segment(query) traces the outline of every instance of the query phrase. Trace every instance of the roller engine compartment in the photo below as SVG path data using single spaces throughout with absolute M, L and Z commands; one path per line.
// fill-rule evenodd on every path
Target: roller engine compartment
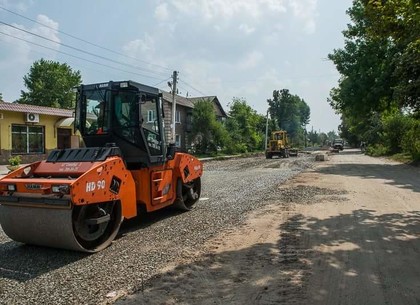
M 47 160 L 31 164 L 21 168 L 9 174 L 0 180 L 0 223 L 5 233 L 14 240 L 24 243 L 55 247 L 87 252 L 96 252 L 108 246 L 117 233 L 122 220 L 122 212 L 120 192 L 125 185 L 129 185 L 130 172 L 126 170 L 123 162 L 115 148 L 85 148 L 52 151 Z

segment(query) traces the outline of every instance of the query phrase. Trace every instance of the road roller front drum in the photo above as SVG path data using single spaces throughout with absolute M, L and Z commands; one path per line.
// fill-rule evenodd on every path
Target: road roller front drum
M 31 245 L 35 245 L 66 249 L 91 253 L 101 251 L 111 244 L 118 232 L 123 219 L 121 205 L 119 201 L 83 206 L 74 206 L 68 209 L 11 205 L 4 204 L 0 205 L 0 221 L 3 231 L 12 239 L 19 242 Z

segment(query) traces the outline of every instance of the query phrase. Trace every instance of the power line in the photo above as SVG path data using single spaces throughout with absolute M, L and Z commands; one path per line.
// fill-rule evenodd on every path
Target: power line
M 192 89 L 197 92 L 204 96 L 206 96 L 206 94 L 195 88 L 193 86 L 182 80 L 179 81 L 183 83 L 184 83 L 184 84 Z
M 140 67 L 134 66 L 114 60 L 100 55 L 96 54 L 77 48 L 54 40 L 43 36 L 20 28 L 4 22 L 0 20 L 0 23 L 15 29 L 26 33 L 40 38 L 54 43 L 60 45 L 77 51 L 83 53 L 87 54 L 94 57 L 100 58 L 104 60 L 108 61 L 128 67 L 133 68 L 134 68 L 158 75 L 163 75 L 160 73 L 154 72 Z
M 161 81 L 153 85 L 155 87 L 163 83 L 164 82 L 168 81 L 173 77 L 168 77 L 168 78 Z
M 129 73 L 141 76 L 148 78 L 157 79 L 161 79 L 159 78 L 142 74 L 125 70 L 94 61 L 87 59 L 71 54 L 61 51 L 45 46 L 30 41 L 16 36 L 5 33 L 0 31 L 0 35 L 1 34 L 20 40 L 37 46 L 63 54 L 69 56 L 88 62 L 93 63 L 98 65 L 116 70 L 127 73 Z
M 157 75 L 162 75 L 161 73 L 143 68 L 144 67 L 135 66 L 118 61 L 93 53 L 89 52 L 73 46 L 56 41 L 35 33 L 25 30 L 2 21 L 0 23 L 15 29 L 40 38 L 51 42 L 74 50 L 92 56 L 108 61 L 131 68 L 133 68 Z M 149 65 L 158 67 L 167 70 L 173 70 L 167 67 L 155 64 L 132 57 L 120 52 L 115 51 L 111 49 L 93 43 L 86 40 L 65 32 L 52 27 L 20 14 L 0 6 L 1 9 L 15 15 L 45 27 L 72 38 L 83 42 L 93 46 L 124 57 L 136 60 L 145 63 Z M 37 44 L 27 40 L 22 39 L 12 35 L 7 34 L 2 32 L 2 34 L 42 47 L 52 50 L 65 55 L 96 64 L 113 69 L 146 77 L 150 78 L 159 79 L 158 78 L 124 70 L 89 60 L 64 52 L 60 51 Z M 188 87 L 202 95 L 206 95 L 201 91 L 184 81 L 181 81 Z M 168 80 L 167 78 L 159 83 L 163 82 Z
M 158 67 L 166 70 L 170 71 L 174 70 L 167 67 L 155 64 L 142 60 L 139 59 L 135 57 L 129 56 L 125 54 L 108 48 L 88 41 L 84 39 L 77 37 L 73 35 L 60 30 L 59 30 L 47 25 L 25 16 L 0 6 L 0 8 L 10 13 L 33 22 L 42 26 L 53 30 L 57 32 L 72 38 L 83 42 L 93 46 L 107 51 L 112 53 L 142 62 L 152 66 Z

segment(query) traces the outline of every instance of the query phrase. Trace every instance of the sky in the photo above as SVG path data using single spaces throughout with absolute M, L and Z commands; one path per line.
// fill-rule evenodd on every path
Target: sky
M 168 82 L 174 70 L 179 72 L 178 91 L 181 96 L 217 96 L 226 112 L 234 98 L 242 98 L 260 114 L 265 114 L 268 107 L 267 99 L 272 98 L 274 90 L 288 89 L 291 94 L 300 96 L 311 108 L 311 119 L 306 129 L 326 132 L 337 130 L 340 120 L 329 105 L 327 100 L 330 90 L 337 85 L 339 75 L 331 61 L 326 58 L 335 49 L 342 48 L 344 43 L 342 32 L 350 21 L 345 12 L 351 5 L 351 0 L 330 1 L 324 0 L 121 0 L 77 0 L 67 1 L 45 0 L 0 0 L 0 91 L 5 101 L 11 102 L 19 98 L 21 90 L 26 90 L 23 81 L 33 62 L 41 58 L 67 63 L 72 69 L 81 71 L 83 83 L 95 83 L 128 79 L 169 91 Z

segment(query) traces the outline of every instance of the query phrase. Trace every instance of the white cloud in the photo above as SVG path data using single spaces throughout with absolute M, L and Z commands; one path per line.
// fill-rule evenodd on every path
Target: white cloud
M 244 24 L 240 24 L 239 29 L 240 30 L 247 35 L 251 34 L 255 32 L 255 28 L 253 27 L 248 26 L 250 25 Z
M 0 30 L 8 35 L 2 35 L 0 39 L 11 44 L 6 47 L 14 53 L 21 55 L 20 60 L 25 61 L 27 60 L 31 51 L 40 47 L 34 45 L 37 44 L 57 50 L 60 48 L 59 44 L 51 42 L 36 36 L 38 35 L 57 42 L 60 43 L 57 30 L 58 28 L 58 23 L 44 15 L 38 15 L 37 21 L 52 28 L 44 27 L 40 25 L 36 25 L 32 28 L 26 28 L 22 25 L 16 24 L 11 24 L 13 27 L 5 25 L 0 25 Z M 31 35 L 30 33 L 33 33 L 37 35 Z
M 155 17 L 158 21 L 162 22 L 167 20 L 169 15 L 168 8 L 168 7 L 167 3 L 162 3 L 158 5 L 155 10 Z
M 0 0 L 0 5 L 5 8 L 10 9 L 21 12 L 24 12 L 28 10 L 28 8 L 32 6 L 34 2 L 33 0 L 18 1 L 12 0 Z
M 228 19 L 239 15 L 257 18 L 264 14 L 266 10 L 274 12 L 285 12 L 286 10 L 282 0 L 232 0 L 228 1 L 224 0 L 172 0 L 173 5 L 177 11 L 187 15 L 198 15 L 208 20 L 219 19 Z
M 45 46 L 58 50 L 60 46 L 56 44 L 61 42 L 60 38 L 58 37 L 58 33 L 57 31 L 59 27 L 58 23 L 54 21 L 48 17 L 44 15 L 38 15 L 37 17 L 37 21 L 42 24 L 49 26 L 47 27 L 37 26 L 30 30 L 32 32 L 36 34 L 56 42 L 58 43 L 48 42 L 45 40 L 31 35 L 31 39 L 32 39 Z
M 217 31 L 223 31 L 233 25 L 235 26 L 240 25 L 240 30 L 247 34 L 256 30 L 259 25 L 264 24 L 269 20 L 276 24 L 288 22 L 291 17 L 303 24 L 301 27 L 306 33 L 311 34 L 316 30 L 317 4 L 318 0 L 213 0 L 169 0 L 159 4 L 155 10 L 155 16 L 158 21 L 163 22 L 167 21 L 169 16 L 173 16 L 174 20 L 194 20 L 200 24 L 212 24 L 213 29 Z
M 0 79 L 1 83 L 6 84 L 12 83 L 2 90 L 5 100 L 12 101 L 19 97 L 17 95 L 21 88 L 21 82 L 22 76 L 29 72 L 29 68 L 33 62 L 41 57 L 49 59 L 54 59 L 58 53 L 53 51 L 60 49 L 60 45 L 30 34 L 23 31 L 27 31 L 45 37 L 54 41 L 60 42 L 57 30 L 59 26 L 57 22 L 44 15 L 37 15 L 37 21 L 43 24 L 47 25 L 52 28 L 47 28 L 37 24 L 30 28 L 14 23 L 10 25 L 14 26 L 0 25 L 0 31 L 7 35 L 0 35 L 0 42 L 2 46 L 0 52 L 1 56 L 0 63 L 0 70 L 5 71 L 13 71 L 12 74 L 7 75 L 7 80 Z M 48 50 L 34 44 L 36 44 L 53 49 L 53 50 Z
M 248 52 L 245 57 L 239 64 L 240 69 L 248 69 L 256 67 L 263 59 L 264 57 L 262 53 L 257 51 L 253 51 L 249 53 Z
M 304 22 L 304 30 L 309 34 L 314 33 L 316 26 L 315 19 L 317 16 L 317 0 L 289 0 L 289 4 L 292 9 L 294 16 L 298 18 Z
M 3 45 L 3 51 L 7 51 L 12 56 L 3 56 L 2 55 L 3 59 L 0 63 L 1 65 L 9 64 L 12 59 L 12 61 L 16 60 L 24 62 L 27 62 L 30 52 L 31 48 L 30 44 L 26 42 L 21 40 L 22 39 L 30 41 L 33 39 L 30 35 L 11 27 L 4 25 L 0 25 L 0 31 L 6 34 L 0 36 L 0 41 L 7 43 Z M 14 26 L 19 28 L 23 28 L 22 26 L 15 24 L 11 24 Z
M 38 22 L 51 28 L 53 28 L 50 30 L 57 31 L 59 27 L 59 26 L 58 22 L 56 22 L 48 17 L 48 16 L 40 14 L 40 15 L 37 16 L 37 20 Z M 45 28 L 43 27 L 42 27 L 43 29 Z
M 141 55 L 145 55 L 153 53 L 155 49 L 155 42 L 153 38 L 147 33 L 145 33 L 143 39 L 136 39 L 129 42 L 125 45 L 123 46 L 123 50 L 125 51 L 127 55 L 135 57 L 137 57 Z
M 274 23 L 273 24 L 271 28 L 271 31 L 265 33 L 262 37 L 262 42 L 265 44 L 269 45 L 276 44 L 279 39 L 281 39 L 282 33 L 284 31 L 284 27 L 282 24 L 276 23 L 278 24 Z

